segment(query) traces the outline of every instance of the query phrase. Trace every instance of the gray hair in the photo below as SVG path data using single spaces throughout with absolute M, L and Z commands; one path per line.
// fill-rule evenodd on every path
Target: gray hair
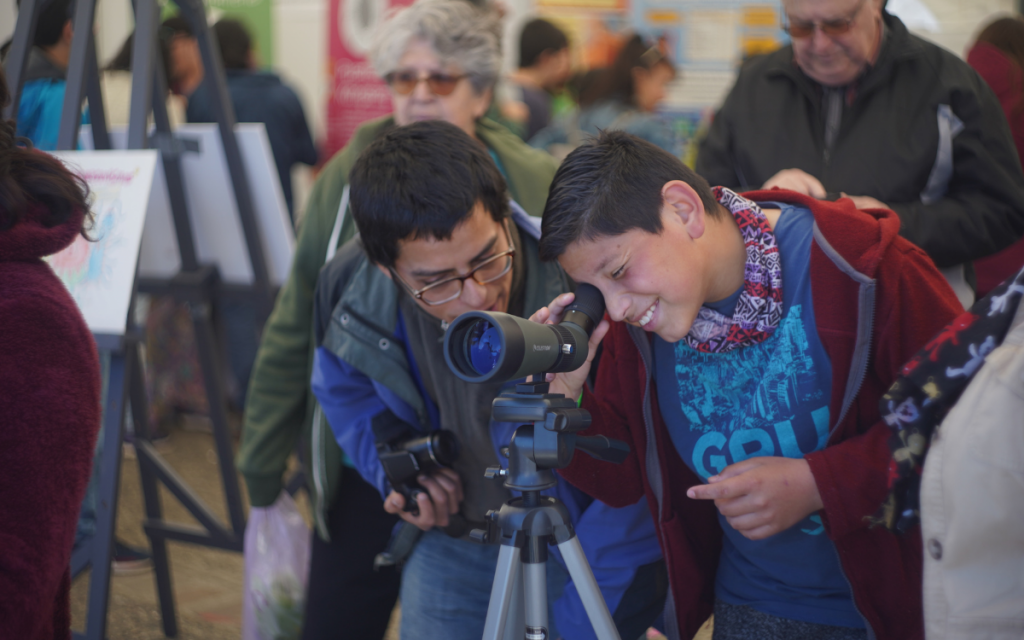
M 465 0 L 419 0 L 413 4 L 395 13 L 378 26 L 370 51 L 370 59 L 376 73 L 382 77 L 397 69 L 400 60 L 411 42 L 418 39 L 428 44 L 436 53 L 444 65 L 455 64 L 466 74 L 478 96 L 495 85 L 501 71 L 502 58 L 500 18 L 494 10 L 477 8 Z

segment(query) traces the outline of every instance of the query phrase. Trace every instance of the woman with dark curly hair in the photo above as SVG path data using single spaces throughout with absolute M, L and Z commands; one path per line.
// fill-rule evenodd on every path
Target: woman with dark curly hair
M 94 340 L 70 294 L 42 258 L 62 250 L 83 233 L 89 218 L 86 183 L 69 173 L 58 159 L 31 148 L 25 139 L 16 139 L 13 121 L 0 121 L 0 366 L 0 637 L 30 640 L 70 637 L 70 557 L 80 505 L 89 479 L 95 441 L 100 423 L 100 368 Z M 0 68 L 0 109 L 12 99 Z

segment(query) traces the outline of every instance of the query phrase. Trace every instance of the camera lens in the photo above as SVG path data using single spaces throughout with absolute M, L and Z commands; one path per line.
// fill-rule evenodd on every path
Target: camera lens
M 497 364 L 501 354 L 502 344 L 501 334 L 497 327 L 486 321 L 479 321 L 473 325 L 465 344 L 468 351 L 467 359 L 478 374 L 484 375 L 492 371 Z
M 438 464 L 444 466 L 450 466 L 455 462 L 458 456 L 459 448 L 458 441 L 452 433 L 446 430 L 441 430 L 430 435 L 429 446 L 431 458 Z

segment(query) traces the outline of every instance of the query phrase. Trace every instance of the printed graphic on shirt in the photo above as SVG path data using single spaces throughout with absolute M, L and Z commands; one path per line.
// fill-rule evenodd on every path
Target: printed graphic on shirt
M 799 305 L 794 305 L 785 316 L 774 336 L 762 343 L 723 354 L 704 354 L 691 349 L 680 342 L 675 344 L 675 375 L 680 406 L 689 430 L 673 429 L 677 445 L 681 451 L 691 450 L 691 466 L 704 479 L 721 472 L 726 466 L 753 457 L 766 456 L 801 457 L 806 453 L 824 448 L 828 435 L 828 399 L 819 379 Z

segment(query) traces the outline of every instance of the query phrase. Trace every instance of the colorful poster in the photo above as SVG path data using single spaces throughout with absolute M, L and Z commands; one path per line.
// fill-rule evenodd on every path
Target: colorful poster
M 90 330 L 95 334 L 121 335 L 125 332 L 145 218 L 150 205 L 158 151 L 152 150 L 137 151 L 67 151 L 54 153 L 68 168 L 86 181 L 91 192 L 90 209 L 94 217 L 94 226 L 88 231 L 90 239 L 78 236 L 70 246 L 46 260 L 68 289 L 79 308 Z
M 739 64 L 747 57 L 773 51 L 787 41 L 788 37 L 782 29 L 782 8 L 780 0 L 632 0 L 631 19 L 635 29 L 653 40 L 659 40 L 678 70 L 677 78 L 668 88 L 668 94 L 660 109 L 661 114 L 672 123 L 680 143 L 679 151 L 683 160 L 692 167 L 695 162 L 697 142 L 710 122 L 714 109 L 721 105 L 733 83 Z
M 386 85 L 374 72 L 366 57 L 377 25 L 385 20 L 390 9 L 411 4 L 411 0 L 330 0 L 328 27 L 328 69 L 330 73 L 330 90 L 327 107 L 326 138 L 321 156 L 327 159 L 342 148 L 361 123 L 391 112 L 390 95 Z

